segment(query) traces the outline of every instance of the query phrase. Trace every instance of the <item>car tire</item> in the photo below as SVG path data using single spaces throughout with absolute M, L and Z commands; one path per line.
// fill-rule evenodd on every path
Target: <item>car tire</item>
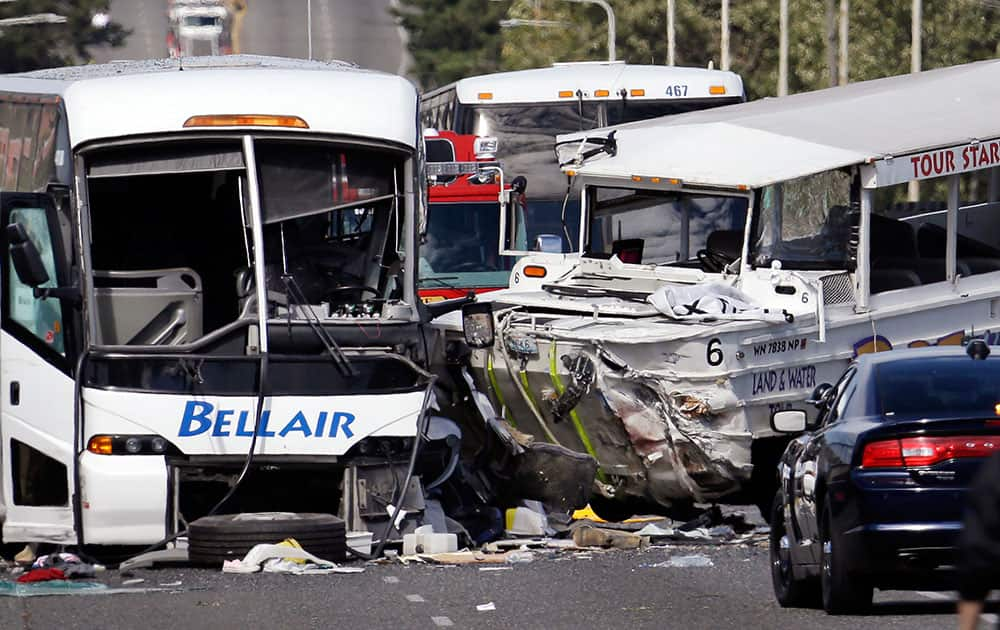
M 835 526 L 829 506 L 824 504 L 820 526 L 821 562 L 820 577 L 823 607 L 829 614 L 846 614 L 863 612 L 871 607 L 874 590 L 870 582 L 859 576 L 848 574 L 844 554 L 844 536 Z
M 196 520 L 189 524 L 188 535 L 189 558 L 192 564 L 212 566 L 220 566 L 225 560 L 242 559 L 252 547 L 258 544 L 276 544 L 287 538 L 294 538 L 303 549 L 320 558 L 334 562 L 343 561 L 346 557 L 346 526 L 343 520 L 331 514 L 305 513 L 264 512 L 208 516 Z
M 794 575 L 787 534 L 785 526 L 783 499 L 782 494 L 776 494 L 773 500 L 770 511 L 769 551 L 773 589 L 779 605 L 783 607 L 813 607 L 819 603 L 819 589 L 815 579 L 797 579 Z

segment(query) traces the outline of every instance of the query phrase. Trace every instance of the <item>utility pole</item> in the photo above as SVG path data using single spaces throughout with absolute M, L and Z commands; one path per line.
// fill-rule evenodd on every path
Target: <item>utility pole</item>
M 720 66 L 721 70 L 726 71 L 730 70 L 730 40 L 729 17 L 729 0 L 722 0 L 721 7 L 721 61 Z
M 312 61 L 313 55 L 312 32 L 312 0 L 306 0 L 307 4 L 307 19 L 308 41 L 308 59 Z
M 922 59 L 922 0 L 912 0 L 911 33 L 911 72 L 916 73 L 921 71 Z M 912 202 L 917 202 L 920 198 L 919 182 L 915 181 L 910 181 L 908 187 L 908 200 Z
M 779 21 L 779 66 L 778 89 L 778 97 L 788 95 L 788 24 L 789 20 L 788 9 L 788 0 L 780 0 Z
M 849 68 L 848 53 L 849 17 L 849 0 L 840 0 L 839 45 L 840 43 L 838 70 L 839 85 L 846 85 L 848 82 L 848 72 Z
M 836 0 L 826 0 L 825 6 L 826 12 L 826 19 L 825 48 L 829 79 L 829 85 L 832 87 L 837 85 L 838 72 L 837 61 L 837 17 Z
M 667 65 L 671 66 L 675 65 L 675 0 L 667 0 Z

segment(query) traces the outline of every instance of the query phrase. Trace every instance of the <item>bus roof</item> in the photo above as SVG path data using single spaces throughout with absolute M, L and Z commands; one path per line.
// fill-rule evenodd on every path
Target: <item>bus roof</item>
M 617 155 L 597 154 L 578 166 L 568 166 L 580 176 L 616 178 L 657 177 L 710 186 L 755 188 L 851 165 L 872 164 L 863 184 L 870 188 L 924 177 L 905 177 L 909 170 L 916 169 L 911 154 L 1000 138 L 1000 120 L 995 115 L 996 104 L 1000 102 L 1000 59 L 857 83 L 844 86 L 638 122 L 603 129 L 558 136 L 558 144 L 590 137 L 605 137 L 616 128 Z M 961 172 L 961 153 L 955 169 L 943 169 L 936 176 Z M 567 145 L 560 150 L 564 161 L 578 145 Z M 979 169 L 984 166 L 981 157 L 975 158 Z
M 419 140 L 416 116 L 417 94 L 413 85 L 402 77 L 363 69 L 344 62 L 325 62 L 243 55 L 228 56 L 118 62 L 50 69 L 18 74 L 0 75 L 0 93 L 25 93 L 59 95 L 66 104 L 71 146 L 76 147 L 93 140 L 182 131 L 185 120 L 195 115 L 244 114 L 295 115 L 306 121 L 311 132 L 386 139 L 414 148 Z
M 621 91 L 643 90 L 643 94 L 630 94 L 629 99 L 644 100 L 678 98 L 674 91 L 678 85 L 686 86 L 685 93 L 679 98 L 721 98 L 744 97 L 742 78 L 733 72 L 696 68 L 650 65 L 635 65 L 606 61 L 563 63 L 549 67 L 497 73 L 464 78 L 454 83 L 428 93 L 426 98 L 454 88 L 460 103 L 503 104 L 533 102 L 556 102 L 576 97 L 577 90 L 581 92 L 585 100 L 621 99 Z M 607 90 L 607 96 L 595 96 L 596 90 Z M 573 94 L 560 97 L 560 92 Z M 711 86 L 717 87 L 712 94 Z

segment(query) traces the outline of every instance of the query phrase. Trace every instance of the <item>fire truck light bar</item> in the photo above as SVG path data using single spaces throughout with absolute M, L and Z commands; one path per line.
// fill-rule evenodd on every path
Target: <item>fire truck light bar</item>
M 484 166 L 497 166 L 497 163 L 471 162 L 435 162 L 426 164 L 426 171 L 428 176 L 456 175 L 471 174 L 479 173 Z

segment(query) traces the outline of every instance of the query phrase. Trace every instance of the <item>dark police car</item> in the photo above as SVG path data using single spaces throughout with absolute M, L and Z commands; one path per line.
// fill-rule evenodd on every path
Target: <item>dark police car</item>
M 770 551 L 774 592 L 781 606 L 808 605 L 822 597 L 823 608 L 833 614 L 861 611 L 872 603 L 873 588 L 955 588 L 951 581 L 956 540 L 961 527 L 964 492 L 983 459 L 1000 449 L 1000 353 L 989 358 L 990 348 L 978 339 L 965 348 L 951 346 L 890 351 L 861 356 L 852 363 L 835 385 L 819 385 L 810 401 L 821 410 L 816 424 L 807 428 L 804 411 L 792 410 L 775 413 L 771 421 L 776 430 L 790 433 L 810 429 L 789 444 L 778 467 L 779 489 L 771 511 Z

